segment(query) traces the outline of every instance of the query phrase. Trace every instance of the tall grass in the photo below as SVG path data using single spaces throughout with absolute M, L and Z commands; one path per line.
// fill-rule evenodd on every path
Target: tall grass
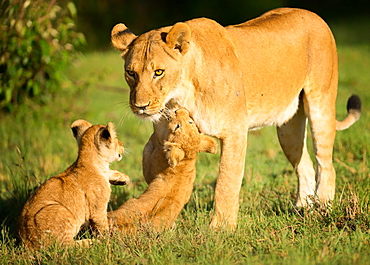
M 87 54 L 79 63 L 72 68 L 69 74 L 77 82 L 85 84 L 86 89 L 76 95 L 59 95 L 51 105 L 39 107 L 28 102 L 13 114 L 0 114 L 0 203 L 0 264 L 31 264 L 35 263 L 76 264 L 86 263 L 99 264 L 135 263 L 140 264 L 173 264 L 177 263 L 222 264 L 236 263 L 277 264 L 285 263 L 302 264 L 368 264 L 370 260 L 370 225 L 369 206 L 370 184 L 369 161 L 370 128 L 369 115 L 370 95 L 367 88 L 369 83 L 370 55 L 369 44 L 339 44 L 340 80 L 337 107 L 337 119 L 345 118 L 345 102 L 352 93 L 358 94 L 363 101 L 362 117 L 353 127 L 337 134 L 334 151 L 337 180 L 336 198 L 331 209 L 321 208 L 298 212 L 292 211 L 296 187 L 296 176 L 285 158 L 279 146 L 274 128 L 266 128 L 250 134 L 245 175 L 241 191 L 238 229 L 232 233 L 224 231 L 214 232 L 208 228 L 213 208 L 214 187 L 218 170 L 219 155 L 201 154 L 197 164 L 197 178 L 191 199 L 180 215 L 174 229 L 160 233 L 144 231 L 135 236 L 119 236 L 104 238 L 89 248 L 70 248 L 66 250 L 57 245 L 33 254 L 17 245 L 15 239 L 15 222 L 23 205 L 35 187 L 50 177 L 61 172 L 76 159 L 77 147 L 69 127 L 75 119 L 84 118 L 95 124 L 115 122 L 119 136 L 128 151 L 121 162 L 114 163 L 112 167 L 131 176 L 132 183 L 124 187 L 113 187 L 110 209 L 115 209 L 125 200 L 139 195 L 146 187 L 141 171 L 142 150 L 152 131 L 152 125 L 133 116 L 128 106 L 128 90 L 123 81 L 122 61 L 117 53 L 111 52 Z M 335 34 L 341 34 L 340 27 Z

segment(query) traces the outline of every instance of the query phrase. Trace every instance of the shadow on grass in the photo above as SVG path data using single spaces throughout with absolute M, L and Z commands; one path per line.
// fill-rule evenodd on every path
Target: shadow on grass
M 6 199 L 0 199 L 0 218 L 1 222 L 2 230 L 8 230 L 9 232 L 9 236 L 15 239 L 17 238 L 17 219 L 21 212 L 26 199 L 23 200 L 14 195 L 14 196 L 11 197 Z
M 28 174 L 32 172 L 25 172 L 21 165 L 16 165 L 17 169 L 19 169 L 24 177 L 20 179 L 20 181 L 11 180 L 3 191 L 0 197 L 0 224 L 2 225 L 2 229 L 9 230 L 9 236 L 16 238 L 17 236 L 17 221 L 25 203 L 31 195 L 37 188 L 37 183 L 33 182 Z

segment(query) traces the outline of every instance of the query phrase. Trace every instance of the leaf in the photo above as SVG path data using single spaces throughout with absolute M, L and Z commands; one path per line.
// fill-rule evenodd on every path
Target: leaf
M 7 90 L 6 88 L 5 95 L 5 100 L 6 102 L 10 102 L 12 97 L 12 93 L 13 89 L 9 88 Z
M 35 96 L 39 95 L 40 91 L 40 85 L 38 83 L 34 83 L 31 90 L 32 90 L 32 91 L 34 95 Z
M 76 7 L 73 2 L 68 2 L 67 7 L 70 13 L 72 18 L 76 18 L 77 14 L 77 10 Z
M 30 5 L 31 1 L 29 0 L 28 0 L 24 2 L 23 8 L 25 9 Z

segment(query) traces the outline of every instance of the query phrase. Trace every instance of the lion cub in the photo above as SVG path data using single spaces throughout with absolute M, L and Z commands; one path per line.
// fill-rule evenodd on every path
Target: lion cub
M 208 136 L 200 134 L 197 127 L 194 122 L 189 116 L 188 110 L 180 109 L 171 114 L 169 119 L 162 117 L 159 123 L 155 124 L 156 128 L 144 150 L 148 158 L 143 163 L 144 177 L 149 185 L 145 192 L 136 199 L 130 199 L 122 205 L 116 210 L 108 213 L 108 218 L 112 226 L 123 232 L 134 232 L 141 226 L 149 226 L 158 231 L 172 226 L 175 220 L 185 204 L 189 201 L 196 175 L 196 159 L 199 152 L 217 153 L 217 144 L 215 140 Z
M 18 233 L 21 240 L 27 247 L 37 247 L 57 241 L 64 244 L 70 244 L 75 243 L 73 239 L 85 223 L 89 222 L 94 232 L 98 235 L 108 231 L 107 206 L 111 192 L 109 180 L 114 183 L 123 184 L 129 180 L 128 176 L 117 171 L 108 169 L 110 162 L 121 160 L 124 149 L 123 145 L 116 137 L 114 125 L 109 122 L 107 126 L 99 125 L 93 126 L 85 120 L 78 120 L 72 123 L 71 128 L 79 146 L 78 158 L 71 166 L 62 173 L 51 178 L 38 188 L 25 205 L 18 220 Z

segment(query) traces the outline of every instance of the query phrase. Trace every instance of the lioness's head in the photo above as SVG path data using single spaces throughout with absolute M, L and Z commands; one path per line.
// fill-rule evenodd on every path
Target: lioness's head
M 123 24 L 119 24 L 114 27 L 111 33 L 111 38 L 113 46 L 118 50 L 122 52 L 122 56 L 125 61 L 125 77 L 127 82 L 130 87 L 130 106 L 133 112 L 139 117 L 156 121 L 161 117 L 163 111 L 166 107 L 166 103 L 171 99 L 176 97 L 177 88 L 180 84 L 181 74 L 182 68 L 181 63 L 190 46 L 191 32 L 189 26 L 184 23 L 178 23 L 171 27 L 167 27 L 150 31 L 137 37 Z
M 201 134 L 192 118 L 189 116 L 189 112 L 184 109 L 179 109 L 174 112 L 172 112 L 168 120 L 166 128 L 162 132 L 160 136 L 160 140 L 164 140 L 164 145 L 167 159 L 171 167 L 175 167 L 182 159 L 192 159 L 196 157 L 199 152 L 217 153 L 217 142 L 211 137 Z
M 124 150 L 123 144 L 117 139 L 115 128 L 113 123 L 109 122 L 107 126 L 101 125 L 94 125 L 84 120 L 80 119 L 73 122 L 71 126 L 72 131 L 77 141 L 79 148 L 79 152 L 97 152 L 100 157 L 109 163 L 115 161 L 120 161 L 122 158 L 122 154 Z

